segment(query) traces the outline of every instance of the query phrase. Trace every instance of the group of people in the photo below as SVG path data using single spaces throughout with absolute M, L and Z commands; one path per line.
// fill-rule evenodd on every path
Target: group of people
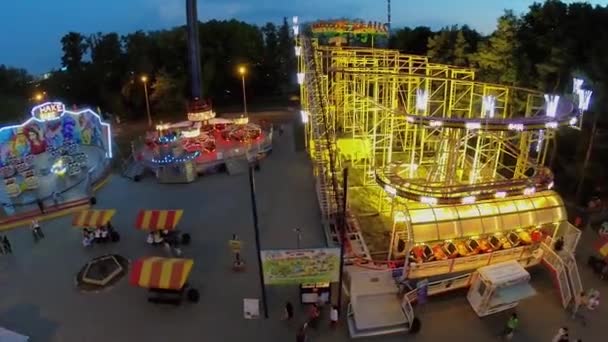
M 586 325 L 586 321 L 584 311 L 593 311 L 599 306 L 600 300 L 600 291 L 593 289 L 589 289 L 591 290 L 581 292 L 579 295 L 574 298 L 574 302 L 572 310 L 572 319 L 580 318 L 583 325 Z
M 12 254 L 12 246 L 6 235 L 4 236 L 0 236 L 0 254 Z
M 82 243 L 84 247 L 90 246 L 94 243 L 104 243 L 110 240 L 109 230 L 106 226 L 102 226 L 94 229 L 90 228 L 83 228 L 83 236 Z
M 159 245 L 164 246 L 167 251 L 167 253 L 173 256 L 181 256 L 181 249 L 177 246 L 179 246 L 179 235 L 176 231 L 160 230 L 156 230 L 148 233 L 146 240 L 147 243 L 151 245 Z
M 307 333 L 309 326 L 315 329 L 319 326 L 321 311 L 325 303 L 320 295 L 319 297 L 319 301 L 309 306 L 308 317 L 306 321 L 298 330 L 296 337 L 296 342 L 306 342 L 308 334 Z M 330 307 L 329 326 L 332 328 L 336 328 L 338 321 L 338 308 L 335 304 Z M 286 302 L 284 309 L 284 320 L 291 321 L 294 316 L 294 308 L 292 302 Z

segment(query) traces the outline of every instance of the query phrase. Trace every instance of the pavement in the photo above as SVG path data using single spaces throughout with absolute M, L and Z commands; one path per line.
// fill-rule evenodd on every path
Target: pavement
M 243 315 L 243 298 L 260 298 L 260 286 L 255 249 L 247 173 L 233 176 L 218 174 L 203 177 L 189 185 L 158 185 L 151 176 L 136 183 L 115 174 L 97 195 L 97 209 L 114 208 L 118 211 L 113 222 L 122 235 L 121 242 L 85 249 L 80 245 L 81 232 L 71 227 L 71 217 L 57 218 L 42 225 L 47 238 L 35 245 L 27 228 L 20 228 L 7 232 L 13 244 L 14 255 L 0 255 L 0 326 L 31 336 L 33 342 L 211 341 L 225 342 L 250 341 L 294 341 L 296 329 L 305 320 L 304 309 L 299 306 L 297 286 L 267 286 L 270 319 L 244 320 Z M 183 248 L 184 256 L 196 259 L 189 283 L 201 291 L 201 301 L 196 304 L 186 303 L 179 307 L 154 305 L 147 302 L 145 289 L 131 287 L 125 278 L 111 288 L 98 293 L 81 293 L 74 287 L 74 275 L 90 258 L 109 253 L 116 253 L 132 259 L 148 255 L 162 255 L 162 251 L 146 245 L 144 234 L 133 228 L 138 209 L 174 209 L 185 209 L 179 228 L 192 235 L 192 245 Z M 262 249 L 295 248 L 297 244 L 296 227 L 302 230 L 301 247 L 319 247 L 325 244 L 310 163 L 304 151 L 295 151 L 292 126 L 288 126 L 283 136 L 277 138 L 273 153 L 262 163 L 260 171 L 255 173 Z M 362 342 L 425 341 L 495 341 L 509 313 L 500 313 L 480 320 L 467 303 L 464 292 L 456 292 L 430 299 L 429 303 L 416 309 L 422 321 L 422 331 L 417 335 L 397 335 L 358 340 Z M 522 325 L 512 341 L 549 341 L 561 325 L 571 327 L 571 337 L 582 337 L 584 341 L 604 341 L 602 323 L 606 322 L 608 304 L 604 303 L 590 316 L 587 328 L 573 321 L 561 307 L 549 273 L 541 267 L 532 270 L 534 286 L 540 294 L 521 303 L 517 309 Z M 247 266 L 243 273 L 234 273 L 231 268 L 233 258 L 227 242 L 234 232 L 244 241 L 242 254 Z M 348 341 L 345 324 L 332 331 L 323 322 L 320 329 L 311 333 L 310 341 Z M 608 282 L 602 282 L 580 261 L 583 284 L 608 294 Z M 291 323 L 280 320 L 285 299 L 296 305 L 296 316 Z M 594 234 L 587 230 L 581 240 L 580 260 L 586 260 Z

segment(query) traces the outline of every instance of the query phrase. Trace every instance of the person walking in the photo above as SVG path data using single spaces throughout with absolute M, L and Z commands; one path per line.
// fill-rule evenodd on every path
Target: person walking
M 338 308 L 336 305 L 333 305 L 330 310 L 330 326 L 331 328 L 335 328 L 336 327 L 338 323 L 338 319 L 339 315 Z
M 510 340 L 512 339 L 513 335 L 519 324 L 519 320 L 517 315 L 516 313 L 512 313 L 503 331 L 500 335 L 503 339 Z
M 31 225 L 34 238 L 34 239 L 36 243 L 39 239 L 44 238 L 44 235 L 41 229 L 41 227 L 38 220 L 37 219 L 33 219 Z
M 6 235 L 2 238 L 2 247 L 4 251 L 4 253 L 8 254 L 12 254 L 12 248 L 11 244 Z
M 284 320 L 286 320 L 288 321 L 292 319 L 294 315 L 294 310 L 293 306 L 291 302 L 287 301 L 285 304 L 284 311 Z
M 39 198 L 37 198 L 36 201 L 36 203 L 39 209 L 42 214 L 45 214 L 44 204 L 43 201 Z
M 582 318 L 583 324 L 585 324 L 584 315 L 583 315 L 579 313 L 579 309 L 586 306 L 587 298 L 585 291 L 582 291 L 579 295 L 574 298 L 574 300 L 572 312 L 572 319 L 575 319 L 574 320 L 578 317 Z
M 566 327 L 561 327 L 558 331 L 556 335 L 553 337 L 552 342 L 567 342 L 569 341 L 568 328 Z
M 296 335 L 296 342 L 307 342 L 307 331 L 308 323 L 304 323 L 303 325 L 298 331 Z

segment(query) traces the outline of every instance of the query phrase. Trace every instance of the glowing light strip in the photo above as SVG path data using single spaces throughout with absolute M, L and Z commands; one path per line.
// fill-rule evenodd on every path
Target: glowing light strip
M 538 140 L 536 145 L 536 149 L 535 149 L 537 153 L 539 153 L 541 149 L 544 138 L 544 131 L 542 130 L 540 130 L 538 134 Z
M 483 96 L 482 105 L 482 117 L 485 117 L 494 118 L 495 112 L 495 104 L 496 98 L 493 96 L 489 95 L 487 96 Z
M 106 154 L 106 158 L 112 158 L 113 154 L 112 147 L 112 139 L 111 128 L 110 124 L 103 122 L 100 115 L 88 108 L 77 112 L 66 110 L 60 114 L 57 118 L 50 120 L 42 120 L 35 117 L 31 117 L 22 124 L 5 126 L 0 128 L 0 132 L 9 129 L 21 128 L 27 126 L 30 122 L 35 121 L 39 123 L 43 123 L 51 121 L 59 120 L 66 114 L 76 115 L 78 116 L 85 113 L 89 113 L 93 115 L 98 119 L 102 126 L 107 127 L 107 131 L 108 151 Z M 45 104 L 39 105 L 41 106 Z
M 295 46 L 295 56 L 301 56 L 301 46 Z
M 387 184 L 387 185 L 384 186 L 384 189 L 390 196 L 395 197 L 397 194 L 397 192 L 395 188 Z
M 293 15 L 292 20 L 293 25 L 297 25 L 298 23 L 298 16 L 294 16 Z
M 522 131 L 524 130 L 524 125 L 522 124 L 509 124 L 508 127 L 509 130 Z
M 434 120 L 429 122 L 429 126 L 434 127 L 439 127 L 443 125 L 443 122 L 442 121 L 438 121 Z
M 553 95 L 545 94 L 544 96 L 546 103 L 546 115 L 549 117 L 555 117 L 560 97 L 559 95 Z
M 438 201 L 438 199 L 433 197 L 420 196 L 420 202 L 426 204 L 433 205 L 437 205 Z
M 556 122 L 547 122 L 545 125 L 545 127 L 550 129 L 554 129 L 558 127 L 558 123 Z
M 468 197 L 463 197 L 461 200 L 462 204 L 474 204 L 476 201 L 476 197 L 474 196 L 466 196 Z
M 304 83 L 305 75 L 304 73 L 297 73 L 297 80 L 299 85 L 300 83 L 300 85 Z
M 466 123 L 465 124 L 465 128 L 471 130 L 481 129 L 481 123 L 477 122 L 468 122 Z
M 298 25 L 294 25 L 293 28 L 294 36 L 298 36 L 299 34 L 299 27 Z
M 303 110 L 300 111 L 302 123 L 308 123 L 309 119 L 309 115 L 308 112 L 307 112 Z

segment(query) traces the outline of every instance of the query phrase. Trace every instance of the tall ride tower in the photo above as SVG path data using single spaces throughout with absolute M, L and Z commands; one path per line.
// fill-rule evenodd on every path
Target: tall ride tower
M 188 43 L 188 48 L 190 79 L 190 93 L 192 101 L 199 101 L 202 97 L 201 74 L 200 49 L 200 45 L 198 31 L 197 0 L 186 0 Z

